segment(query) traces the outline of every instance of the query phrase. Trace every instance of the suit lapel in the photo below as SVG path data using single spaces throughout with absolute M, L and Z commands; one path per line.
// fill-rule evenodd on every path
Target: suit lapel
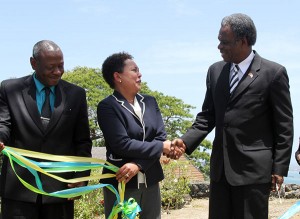
M 227 107 L 226 106 L 230 97 L 229 88 L 229 79 L 230 67 L 230 63 L 226 63 L 222 68 L 222 69 L 219 74 L 220 75 L 215 76 L 212 78 L 212 76 L 209 77 L 208 86 L 215 86 L 210 88 L 210 89 L 214 90 L 214 93 L 211 94 L 214 96 L 216 106 L 219 108 L 222 104 L 223 107 Z M 216 79 L 212 79 L 214 78 L 216 78 Z
M 62 82 L 60 81 L 56 87 L 55 90 L 55 97 L 54 110 L 53 110 L 51 118 L 47 128 L 46 131 L 47 132 L 54 128 L 57 123 L 60 119 L 63 113 L 65 107 L 67 94 L 66 96 L 66 94 L 67 88 L 63 86 Z
M 222 70 L 220 77 L 220 82 L 223 81 L 225 81 L 225 86 L 220 86 L 224 89 L 222 90 L 223 96 L 225 93 L 226 99 L 229 99 L 230 95 L 229 81 L 230 71 L 231 64 L 229 63 L 227 63 Z
M 121 94 L 116 91 L 114 91 L 113 95 L 112 95 L 121 106 L 129 112 L 135 117 L 139 120 L 140 120 L 138 116 L 135 113 L 132 107 Z M 138 94 L 136 96 L 139 103 L 141 107 L 142 113 L 142 117 L 143 117 L 145 110 L 145 103 L 143 101 L 144 97 L 142 95 Z
M 144 96 L 142 96 L 142 95 L 138 93 L 136 97 L 141 108 L 142 114 L 142 118 L 143 118 L 145 111 L 145 104 L 143 100 L 144 100 Z
M 54 109 L 52 113 L 52 115 L 50 121 L 46 130 L 45 131 L 41 121 L 40 114 L 38 111 L 36 100 L 36 88 L 32 77 L 29 77 L 25 82 L 25 87 L 22 91 L 22 95 L 28 112 L 36 125 L 42 132 L 49 132 L 56 124 L 59 120 L 63 112 L 64 106 L 65 108 L 66 96 L 65 89 L 61 82 L 56 86 L 55 93 L 56 98 L 55 99 Z
M 112 96 L 113 97 L 114 97 L 117 102 L 126 110 L 136 117 L 138 118 L 135 114 L 132 107 L 130 105 L 122 95 L 116 91 L 115 90 Z
M 252 84 L 254 80 L 256 80 L 259 75 L 259 73 L 258 73 L 260 68 L 261 60 L 260 56 L 256 53 L 256 54 L 253 60 L 248 69 L 243 76 L 241 80 L 234 91 L 231 96 L 230 101 L 232 101 L 241 95 L 245 90 L 248 87 Z
M 34 122 L 39 128 L 42 132 L 44 129 L 40 118 L 40 114 L 37 107 L 36 98 L 36 88 L 34 83 L 33 76 L 27 78 L 24 83 L 25 83 L 25 87 L 22 91 L 22 94 L 25 105 L 29 114 Z

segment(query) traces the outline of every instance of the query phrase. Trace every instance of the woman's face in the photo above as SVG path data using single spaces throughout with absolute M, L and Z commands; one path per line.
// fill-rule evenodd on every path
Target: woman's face
M 130 92 L 131 92 L 135 94 L 139 92 L 141 88 L 141 79 L 142 75 L 140 72 L 138 67 L 134 61 L 130 59 L 127 59 L 124 63 L 125 65 L 122 73 L 119 74 L 120 82 L 121 80 L 120 85 L 127 89 L 129 93 Z

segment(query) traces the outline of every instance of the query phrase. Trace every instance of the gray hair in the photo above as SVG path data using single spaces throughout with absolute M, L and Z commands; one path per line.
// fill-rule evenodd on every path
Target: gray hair
M 227 26 L 229 26 L 233 32 L 236 38 L 236 39 L 240 39 L 244 37 L 246 38 L 249 45 L 252 46 L 255 44 L 257 35 L 256 30 L 256 28 L 252 19 L 248 16 L 244 14 L 238 13 L 224 17 L 222 20 L 221 25 L 222 27 Z
M 47 40 L 43 40 L 38 42 L 34 45 L 33 49 L 33 53 L 32 54 L 33 58 L 37 59 L 42 51 L 59 51 L 61 50 L 59 46 L 55 43 L 53 41 Z

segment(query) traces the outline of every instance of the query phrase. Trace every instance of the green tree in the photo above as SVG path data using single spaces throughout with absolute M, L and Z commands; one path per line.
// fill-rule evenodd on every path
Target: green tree
M 101 131 L 97 123 L 97 106 L 100 101 L 112 93 L 112 90 L 107 84 L 102 76 L 101 70 L 97 68 L 77 67 L 70 71 L 66 71 L 64 75 L 63 74 L 63 79 L 82 87 L 86 90 L 87 96 L 89 119 L 90 126 L 91 132 L 91 137 L 93 141 L 94 146 L 104 146 L 103 137 Z M 166 130 L 168 134 L 168 138 L 171 139 L 178 137 L 182 133 L 191 125 L 191 119 L 193 116 L 189 111 L 195 107 L 184 103 L 182 100 L 175 97 L 167 96 L 160 92 L 156 91 L 152 91 L 147 85 L 147 83 L 143 83 L 141 93 L 151 95 L 156 98 L 162 114 L 163 120 L 165 124 Z
M 91 138 L 94 146 L 103 146 L 103 137 L 97 122 L 97 108 L 98 102 L 108 96 L 112 91 L 108 84 L 103 80 L 102 74 L 100 70 L 96 68 L 80 67 L 76 67 L 70 71 L 66 71 L 63 76 L 63 79 L 67 81 L 82 87 L 86 90 L 88 109 L 89 118 L 89 122 L 91 134 Z
M 192 122 L 193 115 L 189 112 L 196 107 L 186 104 L 180 99 L 172 96 L 164 95 L 163 93 L 156 91 L 152 91 L 147 87 L 149 86 L 143 86 L 141 92 L 155 97 L 158 103 L 163 119 L 165 126 L 166 132 L 168 133 L 168 137 L 169 139 L 173 139 L 178 137 L 187 130 L 187 128 L 191 126 Z
M 205 178 L 207 179 L 209 177 L 210 171 L 210 152 L 212 148 L 212 144 L 208 139 L 207 141 L 206 139 L 202 141 L 196 150 L 190 155 L 188 156 L 187 154 L 187 158 L 192 161 L 193 164 L 203 173 Z

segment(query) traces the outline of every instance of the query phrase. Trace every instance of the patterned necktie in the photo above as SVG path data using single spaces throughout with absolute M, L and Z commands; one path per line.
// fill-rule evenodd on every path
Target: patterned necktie
M 233 73 L 231 78 L 230 81 L 230 93 L 232 93 L 236 87 L 239 81 L 238 73 L 239 69 L 238 65 L 235 65 L 233 69 Z
M 44 126 L 44 128 L 47 128 L 49 122 L 51 117 L 52 111 L 51 113 L 50 98 L 50 89 L 49 87 L 45 87 L 44 89 L 45 93 L 45 100 L 43 106 L 42 105 L 41 116 L 42 122 Z

